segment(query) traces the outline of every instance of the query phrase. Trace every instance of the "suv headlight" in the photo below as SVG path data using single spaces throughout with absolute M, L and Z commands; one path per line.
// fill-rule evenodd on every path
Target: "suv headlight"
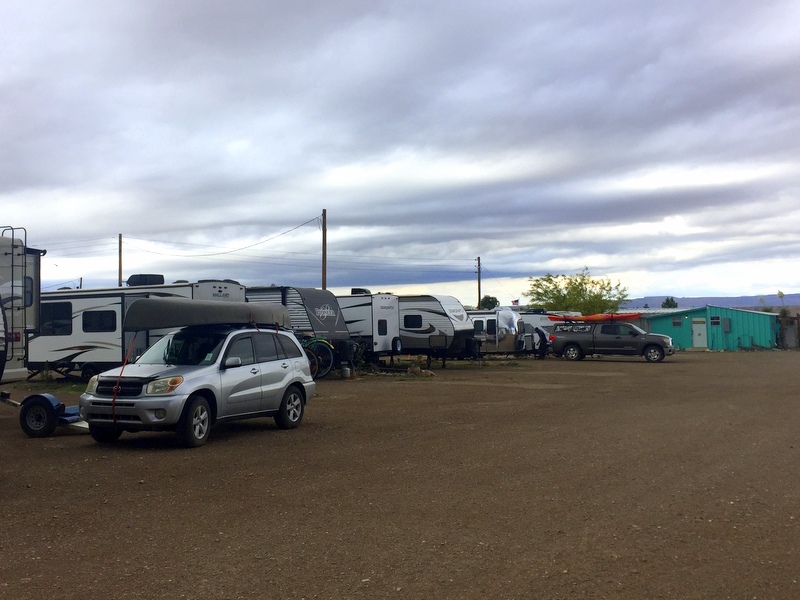
M 90 379 L 87 385 L 85 392 L 89 394 L 95 394 L 98 384 L 99 378 L 96 374 L 90 378 Z
M 149 383 L 146 388 L 146 393 L 152 395 L 167 394 L 173 392 L 184 380 L 182 376 L 176 376 L 174 377 L 164 378 L 155 380 Z

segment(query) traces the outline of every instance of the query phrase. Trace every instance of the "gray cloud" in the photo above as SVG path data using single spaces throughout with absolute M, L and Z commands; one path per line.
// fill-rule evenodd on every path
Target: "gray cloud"
M 294 229 L 328 209 L 330 276 L 334 286 L 439 283 L 473 279 L 477 255 L 498 280 L 588 268 L 595 274 L 620 276 L 639 293 L 701 294 L 722 289 L 749 294 L 755 285 L 800 288 L 795 269 L 780 269 L 775 259 L 796 264 L 800 255 L 800 171 L 795 158 L 800 129 L 800 41 L 795 31 L 800 11 L 791 1 L 747 2 L 697 1 L 655 5 L 632 2 L 361 2 L 151 1 L 105 5 L 86 0 L 57 5 L 13 0 L 0 8 L 0 31 L 7 42 L 0 77 L 0 189 L 6 222 L 26 227 L 35 244 L 48 247 L 45 275 L 52 280 L 115 281 L 115 236 L 121 232 L 130 269 L 175 273 L 174 278 L 229 277 L 255 283 L 319 285 L 320 235 L 318 222 Z M 651 289 L 667 279 L 683 289 Z

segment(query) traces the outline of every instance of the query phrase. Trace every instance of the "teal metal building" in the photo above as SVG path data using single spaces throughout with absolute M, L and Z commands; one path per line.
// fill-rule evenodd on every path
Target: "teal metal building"
M 734 351 L 739 350 L 768 349 L 777 347 L 777 336 L 779 329 L 778 314 L 721 307 L 709 305 L 705 307 L 675 311 L 667 314 L 643 315 L 649 326 L 644 328 L 652 332 L 671 336 L 675 350 L 701 349 Z

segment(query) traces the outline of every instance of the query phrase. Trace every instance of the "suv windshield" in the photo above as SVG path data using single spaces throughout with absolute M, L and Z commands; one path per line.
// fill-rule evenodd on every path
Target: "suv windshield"
M 171 365 L 206 365 L 214 363 L 218 356 L 223 343 L 229 331 L 188 328 L 164 336 L 147 349 L 135 363 L 140 364 Z

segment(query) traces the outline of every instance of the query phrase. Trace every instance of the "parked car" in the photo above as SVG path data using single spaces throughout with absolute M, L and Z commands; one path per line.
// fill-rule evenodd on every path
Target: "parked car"
M 554 324 L 550 337 L 553 353 L 569 360 L 580 360 L 589 355 L 623 355 L 644 356 L 648 362 L 660 362 L 665 356 L 675 354 L 671 338 L 665 335 L 648 333 L 633 324 L 621 322 L 572 322 Z
M 211 426 L 217 422 L 257 417 L 273 417 L 278 428 L 295 428 L 302 422 L 306 403 L 313 397 L 315 386 L 306 354 L 292 332 L 278 329 L 269 330 L 248 325 L 213 324 L 187 326 L 161 337 L 133 363 L 121 368 L 112 369 L 92 378 L 79 402 L 81 417 L 88 422 L 90 434 L 99 443 L 115 442 L 124 431 L 133 432 L 159 430 L 175 430 L 186 447 L 200 446 L 207 441 Z

